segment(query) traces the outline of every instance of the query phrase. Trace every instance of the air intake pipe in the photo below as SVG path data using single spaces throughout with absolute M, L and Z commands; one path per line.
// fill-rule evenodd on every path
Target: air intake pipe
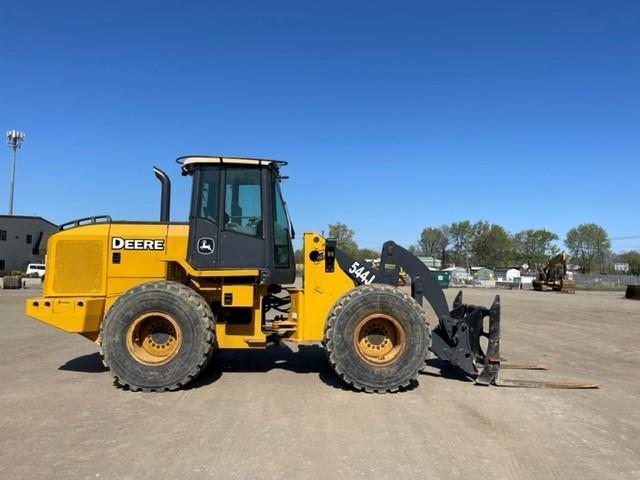
M 159 168 L 154 166 L 153 169 L 155 175 L 161 183 L 162 187 L 161 198 L 160 221 L 163 222 L 170 222 L 170 211 L 171 183 L 169 178 L 167 174 Z

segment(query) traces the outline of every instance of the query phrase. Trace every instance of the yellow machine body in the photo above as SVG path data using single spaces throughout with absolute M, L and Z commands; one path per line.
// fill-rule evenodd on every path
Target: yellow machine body
M 328 312 L 340 296 L 355 285 L 340 267 L 327 273 L 322 257 L 325 247 L 325 240 L 321 235 L 305 231 L 303 244 L 304 258 L 302 285 L 286 287 L 291 297 L 291 307 L 287 316 L 264 320 L 261 303 L 268 289 L 260 285 L 258 269 L 239 269 L 195 270 L 186 261 L 189 226 L 185 224 L 168 224 L 122 223 L 112 222 L 86 225 L 60 231 L 49 239 L 45 278 L 42 297 L 28 300 L 26 304 L 27 315 L 67 332 L 79 334 L 98 342 L 100 326 L 108 310 L 117 298 L 129 289 L 143 283 L 158 280 L 172 280 L 188 285 L 210 302 L 219 301 L 230 317 L 240 309 L 251 309 L 251 322 L 235 323 L 217 320 L 216 339 L 218 348 L 263 348 L 269 345 L 268 334 L 276 333 L 288 340 L 298 342 L 321 342 Z M 318 261 L 311 261 L 311 251 L 318 251 Z

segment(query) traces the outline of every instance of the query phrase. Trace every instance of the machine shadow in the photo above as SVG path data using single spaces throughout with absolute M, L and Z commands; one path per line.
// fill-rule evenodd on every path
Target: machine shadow
M 435 372 L 428 370 L 421 371 L 421 375 L 429 376 L 464 382 L 473 382 L 473 380 L 466 375 L 465 372 L 446 361 L 436 358 L 432 358 L 426 361 L 427 366 L 439 370 L 439 372 Z
M 58 368 L 58 370 L 69 371 L 84 373 L 102 373 L 109 370 L 103 365 L 101 357 L 98 352 L 93 352 L 95 353 L 80 356 L 70 360 Z
M 320 380 L 326 385 L 347 392 L 359 393 L 339 378 L 329 364 L 322 347 L 318 345 L 301 345 L 296 353 L 285 346 L 278 346 L 263 350 L 221 350 L 216 353 L 207 367 L 198 378 L 184 388 L 188 389 L 199 388 L 215 382 L 226 373 L 233 373 L 254 372 L 263 373 L 275 369 L 280 369 L 302 374 L 317 373 Z M 419 384 L 415 381 L 401 391 L 413 390 Z
M 263 373 L 276 369 L 280 369 L 298 373 L 318 373 L 323 382 L 336 387 L 342 383 L 329 366 L 322 348 L 316 345 L 305 345 L 299 347 L 299 351 L 295 352 L 285 346 L 277 346 L 262 350 L 220 350 L 215 353 L 209 364 L 199 377 L 189 384 L 186 389 L 198 388 L 213 383 L 226 373 Z
M 221 350 L 216 353 L 205 370 L 193 381 L 183 388 L 186 390 L 195 389 L 209 385 L 217 381 L 226 373 L 264 373 L 274 369 L 280 369 L 303 374 L 317 373 L 318 377 L 324 384 L 333 388 L 347 392 L 359 393 L 339 378 L 327 361 L 323 348 L 318 345 L 299 346 L 298 352 L 294 352 L 285 346 L 278 346 L 263 350 Z M 100 354 L 96 352 L 91 354 L 83 355 L 70 360 L 60 366 L 57 370 L 85 373 L 103 373 L 109 371 L 103 364 Z M 442 375 L 430 372 L 422 372 L 427 375 L 469 381 L 454 368 L 447 368 L 445 362 L 435 359 L 428 361 L 429 365 L 441 369 Z M 406 387 L 401 389 L 398 393 L 415 389 L 418 385 L 418 381 L 413 381 Z

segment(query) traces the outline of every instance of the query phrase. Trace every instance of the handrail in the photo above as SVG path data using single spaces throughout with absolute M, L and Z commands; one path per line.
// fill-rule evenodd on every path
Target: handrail
M 248 160 L 257 161 L 259 165 L 266 164 L 275 164 L 281 167 L 288 165 L 288 162 L 283 160 L 269 159 L 265 159 L 250 157 L 216 156 L 218 155 L 197 155 L 185 155 L 177 158 L 176 163 L 182 166 L 185 159 L 193 157 L 208 158 L 220 159 L 220 164 L 229 163 L 233 163 L 233 159 L 242 160 Z M 231 160 L 230 162 L 224 162 L 225 158 Z
M 97 216 L 86 217 L 70 221 L 60 225 L 58 227 L 60 231 L 85 225 L 100 223 L 112 223 L 112 218 L 108 215 L 99 215 Z

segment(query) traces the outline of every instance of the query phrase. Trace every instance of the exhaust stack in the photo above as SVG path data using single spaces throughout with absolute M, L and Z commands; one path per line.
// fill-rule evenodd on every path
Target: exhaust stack
M 162 188 L 161 197 L 160 222 L 170 222 L 170 207 L 171 187 L 171 183 L 169 178 L 167 174 L 159 168 L 154 166 L 153 169 L 155 175 L 161 183 Z

